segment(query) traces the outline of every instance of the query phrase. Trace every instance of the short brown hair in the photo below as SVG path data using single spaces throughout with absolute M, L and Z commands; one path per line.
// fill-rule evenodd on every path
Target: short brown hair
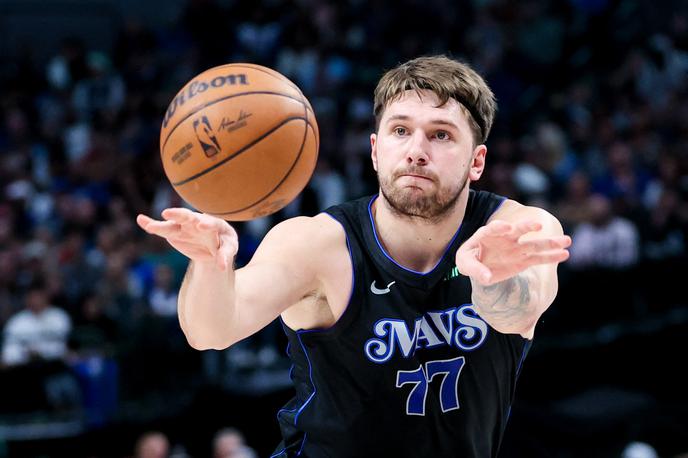
M 492 126 L 497 106 L 494 94 L 481 76 L 465 63 L 451 59 L 443 55 L 419 57 L 399 65 L 385 73 L 380 80 L 375 90 L 374 97 L 374 111 L 377 128 L 384 111 L 388 105 L 399 98 L 405 90 L 412 90 L 419 91 L 425 89 L 433 91 L 440 100 L 439 106 L 443 105 L 451 98 L 459 102 L 466 112 L 477 145 L 485 142 Z

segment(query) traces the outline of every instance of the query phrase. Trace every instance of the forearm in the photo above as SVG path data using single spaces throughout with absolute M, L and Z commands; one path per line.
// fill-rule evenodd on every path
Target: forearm
M 234 285 L 235 272 L 231 268 L 225 271 L 221 271 L 213 264 L 196 263 L 191 261 L 180 290 L 178 302 L 178 315 L 180 324 L 190 345 L 198 350 L 209 349 L 220 349 L 225 348 L 233 342 L 231 338 L 231 327 L 233 322 L 235 290 Z
M 498 331 L 506 333 L 516 333 L 523 334 L 533 327 L 542 309 L 542 294 L 538 277 L 534 268 L 529 268 L 517 275 L 495 284 L 487 286 L 480 285 L 471 277 L 472 289 L 472 301 L 479 315 Z

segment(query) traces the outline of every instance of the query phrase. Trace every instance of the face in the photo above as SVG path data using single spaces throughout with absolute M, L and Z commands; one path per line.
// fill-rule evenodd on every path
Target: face
M 44 290 L 40 289 L 35 289 L 28 292 L 25 299 L 26 308 L 34 313 L 39 313 L 48 308 L 49 304 L 49 299 L 47 294 Z
M 486 149 L 484 145 L 474 146 L 474 141 L 468 121 L 459 103 L 452 98 L 444 106 L 436 107 L 440 101 L 433 92 L 426 90 L 419 92 L 408 90 L 398 99 L 387 106 L 380 121 L 378 133 L 371 135 L 372 161 L 378 176 L 381 193 L 396 214 L 408 217 L 415 217 L 434 221 L 439 220 L 454 208 L 462 192 L 467 191 L 467 182 L 479 179 L 485 164 Z
M 244 445 L 242 437 L 237 434 L 228 433 L 223 435 L 216 440 L 214 454 L 215 458 L 228 458 L 232 456 L 239 451 L 242 446 Z

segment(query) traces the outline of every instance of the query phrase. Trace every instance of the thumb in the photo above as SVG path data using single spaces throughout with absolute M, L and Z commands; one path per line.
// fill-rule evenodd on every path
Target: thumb
M 220 270 L 225 270 L 232 267 L 233 260 L 238 250 L 238 239 L 236 233 L 233 231 L 229 233 L 222 233 L 218 234 L 218 239 L 219 245 L 216 254 L 217 265 Z
M 470 250 L 460 250 L 457 252 L 456 263 L 458 269 L 461 274 L 467 276 L 483 285 L 489 284 L 492 278 L 492 271 L 478 260 L 478 249 L 472 249 Z

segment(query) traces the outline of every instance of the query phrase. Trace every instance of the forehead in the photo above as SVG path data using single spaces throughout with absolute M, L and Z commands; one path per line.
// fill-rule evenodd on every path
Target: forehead
M 469 128 L 467 119 L 462 106 L 454 98 L 449 98 L 445 104 L 438 107 L 440 101 L 437 95 L 433 92 L 429 90 L 423 90 L 419 91 L 411 90 L 406 90 L 396 99 L 387 105 L 380 120 L 381 124 L 394 117 L 403 116 L 416 120 L 423 121 L 431 119 L 442 119 L 456 124 L 461 128 Z

